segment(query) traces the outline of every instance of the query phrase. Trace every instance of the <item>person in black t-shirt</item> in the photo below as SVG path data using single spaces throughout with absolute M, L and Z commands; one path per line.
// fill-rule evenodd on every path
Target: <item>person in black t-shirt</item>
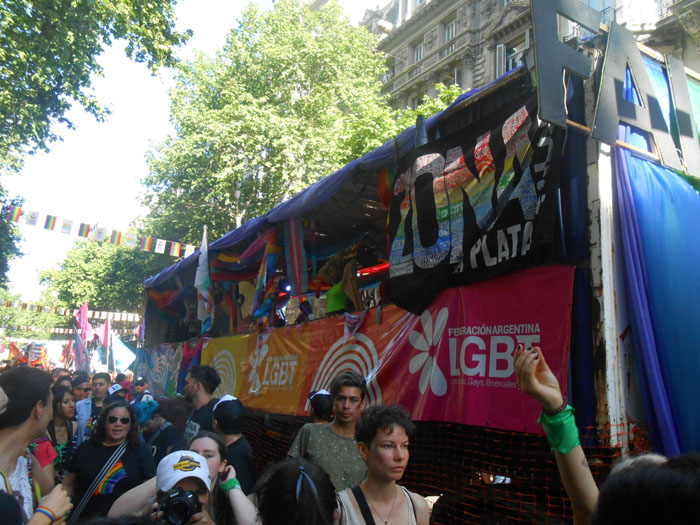
M 252 493 L 256 483 L 256 471 L 254 455 L 251 447 L 246 437 L 242 435 L 242 426 L 244 418 L 244 408 L 240 400 L 230 395 L 225 395 L 214 405 L 214 426 L 216 431 L 223 439 L 227 447 L 229 464 L 233 466 L 238 480 L 244 493 L 248 495 Z
M 184 442 L 188 441 L 201 430 L 214 431 L 212 421 L 213 407 L 218 399 L 213 398 L 213 393 L 221 382 L 220 376 L 213 367 L 202 365 L 195 365 L 190 370 L 186 378 L 186 383 L 184 389 L 185 399 L 195 406 L 187 421 L 183 436 Z
M 161 417 L 159 404 L 154 400 L 146 400 L 133 405 L 135 414 L 139 424 L 143 429 L 143 437 L 147 448 L 153 456 L 156 464 L 172 450 L 179 440 L 179 436 L 177 430 L 173 424 Z
M 118 497 L 145 480 L 154 477 L 156 472 L 153 457 L 140 442 L 133 410 L 124 399 L 104 407 L 94 429 L 92 438 L 81 445 L 73 456 L 73 461 L 68 474 L 64 479 L 64 485 L 68 492 L 73 492 L 74 515 L 70 519 L 83 519 L 93 516 L 105 516 Z M 83 498 L 96 479 L 96 484 L 85 504 Z M 113 463 L 111 468 L 105 472 L 102 468 L 109 463 Z M 119 457 L 118 452 L 122 444 L 127 444 Z

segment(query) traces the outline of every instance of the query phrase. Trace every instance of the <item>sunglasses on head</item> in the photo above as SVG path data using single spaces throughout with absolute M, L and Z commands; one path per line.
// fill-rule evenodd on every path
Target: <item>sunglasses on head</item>
M 115 423 L 119 420 L 123 425 L 126 425 L 130 423 L 130 418 L 128 417 L 123 417 L 119 418 L 116 416 L 108 416 L 107 420 L 109 424 L 113 424 Z

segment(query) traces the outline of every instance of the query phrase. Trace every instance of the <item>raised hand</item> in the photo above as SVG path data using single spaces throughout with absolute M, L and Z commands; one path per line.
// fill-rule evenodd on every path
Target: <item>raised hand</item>
M 563 398 L 558 381 L 547 364 L 540 347 L 533 347 L 526 350 L 521 343 L 516 347 L 514 365 L 518 387 L 541 403 L 545 410 L 555 410 L 563 404 Z

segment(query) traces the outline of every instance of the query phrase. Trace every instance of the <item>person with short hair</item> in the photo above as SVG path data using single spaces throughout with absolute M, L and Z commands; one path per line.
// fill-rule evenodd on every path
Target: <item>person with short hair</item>
M 212 418 L 213 414 L 213 408 L 216 403 L 217 399 L 213 397 L 213 393 L 221 382 L 220 376 L 212 366 L 202 365 L 194 365 L 188 372 L 184 389 L 185 398 L 188 402 L 193 404 L 193 410 L 187 420 L 184 432 L 183 438 L 186 442 L 202 430 L 214 431 Z
M 70 380 L 70 372 L 65 368 L 59 367 L 57 367 L 52 370 L 51 374 L 52 376 L 52 380 L 54 384 L 55 385 L 61 377 L 68 377 Z
M 146 399 L 154 399 L 151 393 L 148 389 L 148 381 L 142 376 L 138 376 L 133 383 L 133 392 L 131 402 L 131 404 L 135 404 L 140 402 Z
M 235 469 L 236 477 L 240 483 L 243 491 L 246 495 L 251 494 L 255 488 L 256 476 L 255 460 L 253 451 L 247 439 L 242 433 L 243 423 L 245 414 L 243 405 L 240 400 L 230 395 L 225 395 L 215 404 L 213 414 L 213 425 L 216 431 L 223 439 L 227 448 L 229 464 Z
M 75 453 L 68 473 L 64 479 L 64 486 L 70 491 L 74 490 L 72 498 L 75 509 L 70 521 L 96 516 L 104 516 L 119 496 L 155 475 L 155 464 L 151 455 L 141 443 L 133 411 L 126 401 L 121 399 L 105 406 L 92 430 L 90 439 L 81 444 Z
M 72 389 L 75 397 L 76 403 L 83 400 L 88 398 L 92 390 L 92 387 L 88 376 L 80 374 L 74 377 L 71 382 Z
M 316 391 L 311 391 L 308 396 L 309 404 L 309 414 L 313 423 L 328 423 L 332 420 L 333 400 L 331 393 L 324 389 Z
M 151 453 L 157 465 L 167 454 L 168 454 L 179 441 L 179 436 L 177 430 L 173 424 L 163 418 L 160 412 L 160 406 L 156 400 L 146 400 L 133 405 L 137 420 L 139 424 L 143 429 L 143 437 L 147 448 Z
M 336 506 L 336 496 L 334 487 L 326 471 L 315 463 L 301 458 L 288 458 L 269 469 L 260 479 L 255 489 L 255 494 L 260 518 L 262 525 L 329 525 L 333 523 Z
M 375 523 L 393 523 L 409 525 L 427 525 L 429 521 L 429 508 L 424 498 L 397 484 L 403 476 L 409 459 L 409 439 L 415 430 L 415 426 L 406 410 L 397 406 L 378 405 L 365 410 L 356 425 L 355 436 L 358 443 L 358 452 L 367 465 L 367 478 L 358 485 L 340 492 L 338 496 L 341 514 L 340 525 L 367 525 Z
M 101 372 L 93 374 L 92 383 L 92 388 L 90 397 L 81 401 L 76 404 L 76 419 L 78 423 L 78 445 L 87 439 L 91 432 L 92 428 L 99 417 L 105 400 L 107 396 L 111 378 L 109 374 L 105 372 Z
M 113 383 L 108 389 L 108 394 L 105 400 L 105 404 L 109 404 L 116 400 L 121 399 L 128 401 L 129 389 L 123 386 L 118 383 Z
M 72 390 L 72 381 L 69 375 L 60 375 L 53 385 L 57 387 L 61 386 L 70 390 Z
M 332 422 L 327 424 L 308 423 L 302 427 L 293 442 L 288 452 L 288 457 L 302 457 L 317 462 L 329 475 L 337 492 L 358 485 L 364 478 L 367 471 L 365 463 L 359 455 L 355 438 L 355 427 L 366 401 L 367 387 L 364 378 L 354 371 L 346 371 L 335 377 L 331 382 L 330 391 L 334 404 L 335 416 Z
M 31 367 L 15 367 L 0 374 L 0 491 L 16 497 L 3 501 L 3 520 L 19 513 L 32 525 L 47 525 L 53 521 L 51 517 L 62 519 L 72 507 L 69 496 L 62 486 L 58 485 L 46 496 L 40 500 L 35 512 L 32 508 L 32 495 L 29 480 L 25 477 L 21 486 L 29 488 L 29 493 L 16 493 L 17 488 L 11 484 L 10 478 L 20 466 L 20 460 L 24 464 L 24 455 L 30 443 L 46 433 L 47 426 L 53 415 L 51 385 L 52 379 L 49 373 Z

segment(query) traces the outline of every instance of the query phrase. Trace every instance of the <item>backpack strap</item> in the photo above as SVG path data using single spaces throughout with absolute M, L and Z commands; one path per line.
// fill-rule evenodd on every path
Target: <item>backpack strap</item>
M 125 451 L 127 446 L 127 442 L 123 442 L 114 452 L 94 479 L 78 504 L 73 510 L 68 521 L 68 525 L 76 525 L 79 521 L 80 515 L 93 495 L 98 486 L 107 476 L 116 463 L 117 463 Z
M 366 525 L 376 525 L 374 518 L 368 504 L 365 496 L 358 484 L 358 486 L 352 487 L 351 490 L 357 502 L 362 515 Z

